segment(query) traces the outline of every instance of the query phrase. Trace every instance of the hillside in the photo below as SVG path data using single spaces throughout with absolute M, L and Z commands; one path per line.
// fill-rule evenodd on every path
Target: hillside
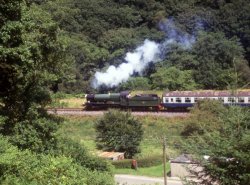
M 60 29 L 59 34 L 71 62 L 68 73 L 63 75 L 53 86 L 53 91 L 76 92 L 88 92 L 131 89 L 148 90 L 153 89 L 162 90 L 166 89 L 173 90 L 216 89 L 225 89 L 235 86 L 236 81 L 238 87 L 247 86 L 250 79 L 250 50 L 249 46 L 250 40 L 249 30 L 250 22 L 250 5 L 249 1 L 242 0 L 230 1 L 226 0 L 216 1 L 208 0 L 204 1 L 198 0 L 152 0 L 148 1 L 138 0 L 61 0 L 52 1 L 34 0 L 32 6 L 38 6 L 48 13 Z M 93 89 L 97 71 L 105 72 L 113 64 L 116 68 L 122 63 L 129 63 L 125 58 L 127 52 L 138 53 L 135 49 L 143 45 L 145 39 L 153 41 L 161 48 L 151 55 L 157 55 L 157 60 L 152 58 L 145 64 L 141 61 L 135 65 L 133 71 L 126 68 L 116 69 L 101 77 L 104 82 L 99 80 L 97 89 Z M 118 79 L 117 84 L 111 84 Z M 105 82 L 108 78 L 110 82 Z

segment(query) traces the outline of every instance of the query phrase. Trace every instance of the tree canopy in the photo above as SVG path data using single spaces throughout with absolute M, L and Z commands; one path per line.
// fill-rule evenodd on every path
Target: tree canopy
M 161 43 L 166 35 L 159 24 L 166 19 L 174 20 L 177 29 L 184 33 L 191 35 L 196 39 L 190 50 L 184 50 L 179 47 L 171 47 L 162 61 L 157 64 L 153 64 L 143 73 L 143 77 L 148 78 L 150 86 L 141 87 L 146 88 L 166 89 L 167 87 L 159 86 L 149 76 L 160 73 L 158 66 L 175 67 L 185 73 L 189 70 L 192 75 L 188 77 L 194 84 L 189 88 L 222 89 L 228 88 L 233 81 L 232 76 L 236 67 L 239 74 L 239 86 L 247 86 L 250 76 L 249 29 L 249 14 L 250 6 L 248 1 L 240 0 L 232 1 L 220 0 L 222 1 L 180 0 L 152 0 L 148 1 L 136 0 L 131 1 L 119 0 L 110 0 L 106 1 L 100 0 L 87 1 L 71 0 L 59 0 L 55 1 L 30 1 L 34 4 L 38 4 L 40 8 L 48 13 L 64 33 L 69 45 L 67 52 L 71 54 L 75 62 L 71 67 L 70 74 L 71 80 L 63 78 L 56 83 L 55 91 L 76 92 L 86 92 L 95 91 L 91 86 L 91 82 L 94 76 L 95 72 L 105 69 L 111 65 L 118 65 L 124 62 L 123 58 L 128 51 L 132 51 L 147 38 Z M 175 86 L 172 90 L 183 90 L 182 86 Z M 139 76 L 135 73 L 133 77 Z

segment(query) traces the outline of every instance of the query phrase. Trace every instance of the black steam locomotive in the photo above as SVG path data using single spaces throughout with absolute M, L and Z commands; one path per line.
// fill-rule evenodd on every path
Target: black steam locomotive
M 117 108 L 135 110 L 153 110 L 157 111 L 160 110 L 161 106 L 161 98 L 156 94 L 138 94 L 132 97 L 129 91 L 123 91 L 125 92 L 118 93 L 98 94 L 87 94 L 86 96 L 86 100 L 85 107 L 87 110 L 98 109 Z

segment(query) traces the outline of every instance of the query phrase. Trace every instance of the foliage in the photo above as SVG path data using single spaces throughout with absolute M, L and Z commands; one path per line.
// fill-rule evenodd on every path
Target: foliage
M 37 12 L 46 11 L 53 21 L 57 23 L 61 31 L 59 35 L 65 46 L 66 51 L 75 61 L 65 75 L 54 83 L 53 88 L 54 91 L 63 91 L 68 93 L 77 92 L 92 92 L 95 90 L 90 87 L 91 81 L 96 71 L 112 65 L 117 65 L 125 61 L 123 59 L 127 51 L 130 51 L 143 42 L 145 38 L 161 42 L 164 38 L 164 34 L 160 29 L 159 23 L 167 18 L 174 20 L 177 28 L 185 33 L 189 33 L 195 37 L 196 41 L 190 49 L 186 50 L 177 46 L 170 48 L 163 63 L 166 68 L 175 67 L 192 79 L 192 85 L 181 89 L 193 89 L 197 87 L 209 89 L 225 89 L 234 82 L 234 60 L 239 76 L 238 82 L 240 86 L 249 86 L 250 71 L 249 66 L 250 62 L 249 35 L 249 16 L 250 6 L 248 2 L 243 0 L 227 1 L 223 0 L 219 1 L 181 0 L 152 0 L 148 1 L 136 0 L 94 0 L 90 1 L 86 0 L 58 0 L 54 1 L 38 0 L 30 0 L 32 9 Z M 151 65 L 148 71 L 144 72 L 144 76 L 150 80 L 150 74 L 159 75 L 161 67 L 155 69 Z M 160 84 L 154 84 L 153 88 L 161 89 Z M 146 82 L 144 89 L 149 87 Z M 39 10 L 35 10 L 34 7 L 39 7 Z M 174 87 L 175 90 L 181 87 Z M 189 72 L 193 75 L 185 74 Z
M 222 184 L 245 184 L 249 182 L 250 173 L 249 172 L 249 145 L 250 141 L 249 138 L 250 134 L 249 129 L 250 118 L 249 110 L 238 107 L 228 107 L 221 111 L 220 107 L 216 107 L 211 103 L 208 108 L 208 104 L 204 106 L 201 104 L 201 110 L 195 111 L 194 114 L 193 121 L 200 123 L 196 125 L 197 129 L 202 130 L 202 133 L 193 131 L 189 132 L 188 136 L 185 140 L 184 150 L 194 155 L 204 168 L 202 173 L 193 172 L 202 180 L 199 184 L 209 184 L 216 181 Z M 208 160 L 204 160 L 203 155 L 210 156 Z M 206 178 L 207 175 L 210 178 Z
M 221 121 L 222 120 L 218 119 L 218 116 L 226 113 L 226 109 L 223 104 L 219 101 L 215 100 L 211 100 L 207 99 L 208 100 L 204 100 L 198 101 L 196 105 L 191 109 L 191 113 L 192 113 L 190 117 L 186 122 L 181 133 L 182 136 L 190 136 L 194 134 L 200 135 L 204 134 L 205 131 L 212 131 L 220 128 L 221 122 Z
M 57 146 L 57 148 L 50 152 L 55 154 L 54 155 L 60 156 L 64 156 L 72 158 L 74 161 L 76 163 L 92 171 L 97 171 L 106 172 L 112 174 L 112 169 L 111 165 L 108 161 L 92 156 L 87 152 L 85 148 L 78 143 L 66 138 L 60 138 L 60 141 Z
M 41 111 L 50 100 L 49 87 L 55 81 L 59 79 L 68 65 L 69 60 L 64 51 L 64 46 L 58 37 L 58 29 L 57 24 L 53 22 L 49 14 L 35 6 L 27 7 L 23 1 L 8 2 L 1 6 L 3 10 L 1 16 L 2 20 L 0 30 L 1 35 L 0 44 L 0 61 L 1 77 L 0 84 L 1 88 L 0 92 L 2 104 L 3 105 L 1 114 L 6 115 L 6 120 L 2 127 L 1 133 L 15 138 L 13 141 L 18 142 L 16 139 L 20 139 L 18 146 L 28 147 L 29 143 L 33 149 L 37 150 L 39 145 L 46 143 L 51 141 L 56 128 L 55 124 L 51 122 L 51 126 L 46 125 L 48 122 L 44 118 L 43 111 Z M 42 150 L 48 146 L 40 146 Z M 33 142 L 37 142 L 35 147 Z
M 126 158 L 130 158 L 134 156 L 135 154 L 140 152 L 139 147 L 141 141 L 143 136 L 142 124 L 129 113 L 130 112 L 125 113 L 115 110 L 110 110 L 109 112 L 105 113 L 103 117 L 97 122 L 96 127 L 97 136 L 96 137 L 97 146 L 103 150 L 110 151 L 125 152 L 125 156 Z
M 196 85 L 195 81 L 193 79 L 192 75 L 192 71 L 189 70 L 183 71 L 180 70 L 175 67 L 171 67 L 169 68 L 161 68 L 155 73 L 151 75 L 153 86 L 154 88 L 159 89 L 179 90 L 190 90 L 195 89 Z
M 22 149 L 28 149 L 34 152 L 41 153 L 49 153 L 47 152 L 55 147 L 56 147 L 58 140 L 56 133 L 59 125 L 60 119 L 55 119 L 39 117 L 33 117 L 33 120 L 27 120 L 19 122 L 17 122 L 13 128 L 13 130 L 12 135 L 8 136 L 11 143 L 18 147 Z
M 151 89 L 151 87 L 149 83 L 149 80 L 147 78 L 141 77 L 134 77 L 136 78 L 131 78 L 126 82 L 121 84 L 120 88 L 118 89 L 123 90 L 147 90 Z
M 244 64 L 243 55 L 243 49 L 238 42 L 234 39 L 226 39 L 223 33 L 217 32 L 219 33 L 201 33 L 198 37 L 197 41 L 194 45 L 193 50 L 196 60 L 199 61 L 195 66 L 195 70 L 194 75 L 195 81 L 203 86 L 203 88 L 216 88 L 225 89 L 228 84 L 232 84 L 235 80 L 234 76 L 235 72 L 234 71 L 235 65 L 241 65 L 242 61 Z
M 63 156 L 59 157 L 54 157 L 50 155 L 34 154 L 27 150 L 21 151 L 16 148 L 9 143 L 2 137 L 0 137 L 0 184 L 35 184 L 39 185 L 46 184 L 96 184 L 114 184 L 112 177 L 104 173 L 91 172 L 73 162 L 72 159 Z

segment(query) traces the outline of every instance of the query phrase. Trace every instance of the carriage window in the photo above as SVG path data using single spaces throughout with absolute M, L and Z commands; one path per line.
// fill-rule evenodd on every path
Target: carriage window
M 198 97 L 194 98 L 194 101 L 195 103 L 198 102 L 199 99 L 197 98 Z
M 223 97 L 219 97 L 218 99 L 219 101 L 224 102 L 224 98 Z
M 238 100 L 239 103 L 244 103 L 244 97 L 239 97 Z
M 165 98 L 165 102 L 168 103 L 169 102 L 169 98 Z
M 181 103 L 181 101 L 182 103 L 181 98 L 176 98 L 176 102 L 179 103 Z
M 234 97 L 229 97 L 228 100 L 228 102 L 234 103 L 235 101 Z
M 175 99 L 171 98 L 171 102 L 174 102 L 174 100 Z
M 191 98 L 185 98 L 185 102 L 188 103 L 190 103 L 191 102 Z
M 248 97 L 248 103 L 250 103 L 250 97 Z

